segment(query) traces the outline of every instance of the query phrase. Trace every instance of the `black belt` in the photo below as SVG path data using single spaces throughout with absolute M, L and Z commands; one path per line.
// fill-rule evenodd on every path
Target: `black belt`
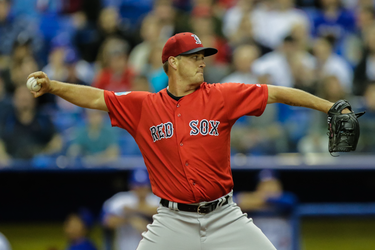
M 223 203 L 219 205 L 222 206 L 228 204 L 228 199 L 230 196 L 228 195 L 224 197 L 225 199 L 225 201 L 221 200 L 220 199 L 212 202 L 201 204 L 194 205 L 190 204 L 177 203 L 177 206 L 178 210 L 183 211 L 192 212 L 196 212 L 199 214 L 207 214 L 215 210 L 218 206 L 219 202 L 221 202 Z M 169 208 L 169 205 L 170 201 L 163 199 L 161 199 L 160 204 L 165 207 Z

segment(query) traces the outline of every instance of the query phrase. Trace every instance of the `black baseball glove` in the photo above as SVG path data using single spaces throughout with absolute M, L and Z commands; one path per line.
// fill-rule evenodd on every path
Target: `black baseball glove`
M 358 141 L 360 133 L 359 126 L 358 118 L 366 112 L 354 113 L 352 110 L 351 106 L 348 101 L 344 100 L 339 100 L 334 104 L 328 112 L 328 123 L 329 149 L 329 153 L 336 152 L 344 152 L 355 151 Z M 343 114 L 341 112 L 346 108 L 347 108 L 352 112 Z

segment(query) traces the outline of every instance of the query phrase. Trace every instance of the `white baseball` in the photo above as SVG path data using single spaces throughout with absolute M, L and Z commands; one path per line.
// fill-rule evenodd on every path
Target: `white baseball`
M 38 92 L 41 88 L 41 86 L 34 77 L 32 77 L 28 79 L 27 84 L 26 84 L 28 89 L 32 91 Z

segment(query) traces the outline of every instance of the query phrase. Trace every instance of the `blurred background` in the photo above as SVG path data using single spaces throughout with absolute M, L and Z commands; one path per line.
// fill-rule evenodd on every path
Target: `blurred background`
M 270 84 L 298 88 L 334 102 L 340 99 L 348 99 L 355 111 L 367 111 L 360 119 L 361 135 L 356 151 L 333 156 L 328 153 L 326 114 L 311 110 L 279 104 L 268 105 L 262 117 L 244 117 L 238 120 L 232 130 L 232 164 L 236 201 L 265 233 L 279 250 L 352 249 L 375 250 L 375 6 L 374 0 L 0 0 L 0 250 L 48 250 L 135 249 L 141 233 L 152 220 L 158 201 L 151 193 L 141 154 L 132 137 L 124 130 L 111 127 L 107 114 L 101 111 L 85 110 L 70 104 L 58 97 L 47 94 L 35 100 L 25 86 L 27 76 L 34 71 L 44 70 L 51 79 L 116 91 L 134 90 L 157 92 L 166 87 L 168 80 L 162 68 L 161 53 L 165 41 L 175 33 L 187 31 L 197 34 L 204 45 L 219 48 L 219 53 L 206 59 L 205 80 L 210 83 L 236 82 Z

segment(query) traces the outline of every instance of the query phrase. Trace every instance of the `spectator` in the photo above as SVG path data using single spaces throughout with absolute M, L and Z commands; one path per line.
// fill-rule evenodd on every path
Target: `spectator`
M 367 34 L 373 26 L 375 19 L 375 13 L 374 6 L 368 7 L 370 6 L 359 6 L 356 10 L 356 29 L 355 33 L 349 34 L 345 40 L 344 49 L 345 54 L 344 55 L 345 57 L 350 63 L 353 67 L 357 66 L 364 54 L 363 47 L 367 47 L 366 38 Z
M 127 91 L 131 89 L 135 75 L 134 71 L 129 67 L 128 62 L 128 58 L 129 46 L 127 42 L 118 38 L 110 38 L 105 41 L 102 47 L 101 60 L 102 68 L 94 80 L 93 85 L 95 87 L 112 91 Z
M 262 1 L 255 4 L 254 1 L 239 0 L 235 6 L 228 10 L 223 20 L 224 24 L 223 28 L 225 36 L 231 41 L 239 39 L 235 36 L 244 36 L 238 31 L 241 30 L 247 34 L 248 38 L 253 37 L 257 42 L 261 44 L 262 51 L 268 52 L 279 47 L 282 42 L 284 37 L 291 33 L 293 25 L 302 24 L 307 27 L 310 26 L 309 21 L 305 13 L 300 10 L 292 8 L 294 4 L 292 0 Z M 244 27 L 251 29 L 251 31 L 244 29 Z M 240 29 L 236 28 L 242 26 L 243 28 Z
M 340 0 L 320 0 L 319 3 L 321 5 L 320 8 L 315 11 L 312 16 L 313 24 L 313 35 L 315 38 L 320 37 L 326 37 L 328 36 L 333 37 L 332 49 L 335 53 L 342 54 L 343 50 L 344 41 L 347 36 L 355 31 L 355 22 L 354 15 L 353 11 L 343 8 Z
M 366 84 L 371 81 L 375 81 L 375 25 L 373 25 L 371 29 L 368 30 L 365 42 L 364 52 L 362 57 L 359 63 L 356 67 L 354 73 L 353 94 L 358 95 L 363 95 L 366 88 Z
M 356 18 L 356 25 L 357 33 L 361 39 L 362 40 L 364 40 L 367 32 L 368 32 L 368 30 L 372 28 L 375 18 L 375 12 L 373 4 L 372 6 L 361 6 L 357 9 Z
M 102 9 L 99 19 L 100 42 L 100 46 L 106 40 L 111 37 L 117 37 L 119 38 L 127 41 L 132 48 L 134 41 L 132 37 L 132 33 L 130 27 L 129 27 L 124 23 L 123 23 L 121 18 L 119 15 L 118 9 L 109 7 Z
M 12 47 L 11 61 L 14 63 L 20 63 L 24 57 L 26 57 L 30 56 L 34 57 L 34 53 L 31 46 L 32 42 L 31 38 L 25 37 L 23 38 L 21 37 L 15 41 Z
M 0 250 L 11 250 L 11 248 L 10 244 L 4 235 L 0 232 Z
M 94 69 L 89 63 L 84 60 L 80 59 L 77 54 L 77 51 L 73 48 L 68 48 L 65 50 L 65 54 L 64 61 L 66 65 L 67 69 L 67 82 L 75 84 L 91 85 L 94 77 Z
M 223 37 L 221 29 L 220 21 L 216 19 L 212 12 L 211 5 L 207 3 L 208 4 L 201 5 L 203 4 L 195 3 L 198 5 L 193 6 L 193 8 L 191 12 L 191 16 L 190 21 L 193 33 L 197 35 L 199 37 L 202 35 L 207 34 L 207 33 L 216 35 L 218 37 Z
M 291 66 L 295 61 L 297 55 L 299 57 L 298 59 L 300 67 L 304 67 L 306 71 L 310 71 L 314 69 L 314 58 L 310 54 L 303 50 L 299 50 L 295 40 L 293 36 L 286 36 L 284 40 L 283 44 L 276 50 L 265 55 L 254 61 L 253 66 L 253 72 L 257 75 L 259 83 L 271 84 L 288 87 L 293 87 L 295 83 L 294 77 L 292 73 Z
M 216 27 L 219 25 L 216 23 L 215 19 L 210 10 L 203 7 L 199 7 L 201 8 L 195 7 L 192 12 L 191 20 L 190 21 L 193 33 L 202 38 L 206 37 L 210 37 L 213 41 L 213 46 L 218 49 L 218 53 L 214 57 L 214 64 L 228 64 L 230 59 L 230 55 L 231 53 L 230 48 L 227 42 L 218 32 Z
M 133 33 L 127 25 L 123 23 L 122 19 L 120 17 L 117 9 L 113 7 L 108 7 L 101 9 L 99 16 L 97 25 L 87 21 L 87 17 L 81 12 L 75 14 L 74 19 L 77 32 L 75 34 L 73 38 L 82 57 L 86 62 L 92 63 L 96 61 L 98 56 L 100 52 L 100 48 L 107 39 L 112 37 L 116 37 L 127 41 L 132 48 L 134 41 L 133 37 L 134 37 Z
M 321 153 L 326 153 L 327 151 L 327 146 L 329 142 L 328 140 L 328 136 L 323 133 L 323 129 L 319 128 L 321 129 L 312 129 L 312 130 L 308 132 L 308 134 L 300 139 L 297 146 L 298 152 L 302 154 Z M 324 132 L 326 131 L 325 129 Z
M 60 151 L 62 147 L 62 139 L 55 131 L 55 129 L 51 121 L 47 116 L 42 114 L 39 109 L 36 108 L 36 101 L 25 86 L 21 86 L 16 89 L 13 98 L 13 112 L 8 113 L 0 127 L 0 155 L 5 159 L 31 159 L 36 155 L 41 153 L 50 154 L 56 153 Z
M 240 43 L 250 40 L 253 40 L 253 21 L 251 13 L 254 7 L 254 1 L 238 0 L 235 5 L 227 10 L 223 17 L 223 33 L 231 45 L 235 46 Z
M 321 37 L 316 39 L 313 46 L 313 53 L 316 59 L 316 75 L 320 81 L 322 79 L 326 76 L 331 75 L 336 76 L 340 83 L 344 88 L 347 93 L 350 93 L 352 89 L 353 71 L 347 61 L 342 57 L 333 52 L 333 46 L 332 42 L 329 37 Z
M 48 74 L 52 75 L 56 80 L 63 81 L 71 83 L 80 84 L 91 85 L 93 78 L 94 73 L 92 68 L 89 63 L 79 57 L 76 50 L 71 42 L 68 38 L 63 35 L 59 35 L 52 40 L 52 44 L 51 49 L 49 53 L 49 58 L 48 63 L 42 70 Z
M 163 45 L 164 47 L 164 42 L 158 42 L 160 43 L 155 43 L 152 45 L 150 53 L 148 62 L 143 73 L 147 78 L 150 84 L 150 88 L 151 92 L 158 92 L 168 86 L 168 77 L 166 73 L 165 73 L 163 69 L 163 65 L 160 63 L 160 59 L 162 55 Z
M 0 55 L 9 56 L 12 51 L 13 45 L 17 40 L 26 40 L 30 39 L 33 52 L 37 54 L 41 51 L 44 42 L 40 34 L 37 30 L 37 27 L 34 19 L 26 18 L 26 15 L 11 15 L 12 1 L 8 0 L 0 0 Z
M 77 213 L 73 213 L 67 216 L 64 222 L 64 231 L 68 240 L 68 246 L 65 250 L 95 250 L 97 249 L 93 242 L 88 238 L 89 232 L 93 225 L 93 217 L 90 211 L 86 210 L 88 209 L 81 208 Z
M 301 89 L 307 92 L 314 94 L 316 94 L 317 89 L 318 87 L 316 82 L 316 78 L 314 74 L 314 69 L 311 67 L 306 67 L 306 65 L 302 63 L 306 57 L 306 52 L 302 50 L 300 50 L 290 55 L 290 56 L 288 61 L 291 75 L 294 82 L 293 87 L 296 88 Z
M 67 66 L 65 63 L 65 56 L 68 45 L 68 41 L 60 41 L 64 39 L 64 38 L 60 39 L 60 37 L 56 37 L 53 41 L 52 39 L 52 44 L 51 49 L 48 56 L 48 64 L 42 68 L 42 72 L 43 71 L 50 75 L 55 79 L 59 81 L 66 81 L 68 76 L 68 71 Z
M 300 51 L 310 51 L 312 45 L 311 42 L 312 42 L 311 39 L 308 27 L 306 23 L 296 23 L 298 24 L 294 24 L 291 28 L 291 32 L 290 34 L 293 38 L 295 40 L 296 46 Z
M 32 72 L 38 69 L 38 66 L 36 61 L 34 57 L 30 55 L 26 55 L 23 57 L 19 59 L 21 60 L 16 60 L 11 62 L 9 71 L 8 72 L 4 72 L 4 78 L 6 81 L 6 88 L 7 92 L 13 94 L 16 88 L 20 86 L 24 86 L 28 75 Z
M 3 79 L 5 85 L 5 89 L 8 94 L 13 94 L 14 90 L 16 87 L 14 83 L 14 78 L 18 78 L 14 74 L 14 69 L 18 66 L 23 64 L 25 58 L 34 58 L 35 66 L 30 66 L 34 68 L 38 67 L 38 64 L 33 55 L 33 52 L 31 46 L 31 40 L 18 39 L 14 43 L 12 49 L 11 55 L 3 62 L 5 62 L 3 66 L 0 65 L 0 75 Z M 19 79 L 25 81 L 25 79 L 20 79 L 26 75 L 19 71 L 20 74 Z M 31 65 L 31 60 L 27 60 L 24 62 L 30 62 L 27 64 Z M 25 67 L 25 69 L 31 67 Z M 0 56 L 1 58 L 1 53 Z
M 334 103 L 341 99 L 348 99 L 349 96 L 345 90 L 345 88 L 341 85 L 339 79 L 335 76 L 329 75 L 325 77 L 324 77 L 320 83 L 318 84 L 320 85 L 319 96 Z
M 254 222 L 264 233 L 278 250 L 292 250 L 292 226 L 289 220 L 292 213 L 296 205 L 296 199 L 295 195 L 287 191 L 284 191 L 281 182 L 276 175 L 276 172 L 268 169 L 266 169 L 259 172 L 259 180 L 255 191 L 251 192 L 244 191 L 237 194 L 236 197 L 236 201 L 243 211 L 248 213 L 249 216 L 253 218 Z
M 145 71 L 145 68 L 150 55 L 150 52 L 153 44 L 159 41 L 165 42 L 165 38 L 161 37 L 161 27 L 162 29 L 161 23 L 158 18 L 153 15 L 149 14 L 143 19 L 140 31 L 141 36 L 143 41 L 139 44 L 134 47 L 129 56 L 129 63 L 136 73 L 137 74 Z
M 287 134 L 286 130 L 278 120 L 278 114 L 280 107 L 277 105 L 269 105 L 264 112 L 261 119 L 250 117 L 242 118 L 234 124 L 231 134 L 231 139 L 232 153 L 236 154 L 237 153 L 248 155 L 274 155 L 281 153 L 289 152 L 289 148 Z
M 310 23 L 308 18 L 306 14 L 302 11 L 298 9 L 294 8 L 294 0 L 278 0 L 274 1 L 264 1 L 257 5 L 252 13 L 252 21 L 254 29 L 254 38 L 264 46 L 274 49 L 278 48 L 282 43 L 284 38 L 291 33 L 293 27 L 298 24 L 302 24 L 303 26 L 307 27 L 307 30 L 310 30 Z
M 150 13 L 160 20 L 162 27 L 161 31 L 162 37 L 168 38 L 176 33 L 185 32 L 192 29 L 189 26 L 189 16 L 185 13 L 176 9 L 173 5 L 173 1 L 169 0 L 156 0 L 154 3 L 153 9 Z
M 296 52 L 291 55 L 289 59 L 289 64 L 292 77 L 294 80 L 294 87 L 308 92 L 316 95 L 317 85 L 316 78 L 314 74 L 314 66 L 311 67 L 311 65 L 307 67 L 304 63 L 300 63 L 307 57 L 314 58 L 310 56 L 306 52 L 311 50 L 311 40 L 309 35 L 308 27 L 303 23 L 299 23 L 292 26 L 291 37 L 293 38 L 296 49 Z
M 211 19 L 210 22 L 212 23 L 212 27 L 211 28 L 218 37 L 224 38 L 224 35 L 222 29 L 222 24 L 223 26 L 222 20 L 223 12 L 225 11 L 224 6 L 219 2 L 221 1 L 205 0 L 193 0 L 192 3 L 191 16 L 191 20 L 197 17 L 205 17 Z M 201 35 L 196 34 L 199 36 Z
M 244 15 L 240 21 L 238 26 L 235 27 L 235 29 L 227 39 L 229 44 L 231 48 L 235 48 L 243 44 L 256 44 L 261 50 L 261 54 L 263 55 L 272 50 L 262 45 L 255 40 L 253 32 L 253 25 L 251 21 L 248 17 L 247 15 Z
M 119 148 L 114 130 L 110 129 L 110 126 L 104 122 L 104 112 L 96 110 L 85 110 L 86 114 L 85 125 L 78 128 L 75 132 L 75 137 L 70 146 L 67 152 L 68 156 L 74 159 L 79 156 L 82 157 L 83 163 L 88 166 L 101 166 L 114 161 L 119 157 Z
M 103 225 L 107 228 L 115 231 L 115 249 L 120 250 L 132 250 L 136 249 L 141 238 L 141 233 L 145 231 L 147 224 L 151 223 L 151 216 L 155 213 L 161 199 L 152 194 L 146 169 L 138 168 L 133 170 L 128 181 L 130 190 L 126 192 L 119 192 L 106 201 L 103 206 Z
M 255 45 L 243 45 L 236 48 L 233 53 L 233 60 L 234 72 L 222 79 L 221 83 L 230 82 L 236 82 L 249 84 L 253 84 L 257 83 L 257 79 L 255 75 L 251 72 L 253 62 L 258 58 L 260 53 L 258 47 Z

